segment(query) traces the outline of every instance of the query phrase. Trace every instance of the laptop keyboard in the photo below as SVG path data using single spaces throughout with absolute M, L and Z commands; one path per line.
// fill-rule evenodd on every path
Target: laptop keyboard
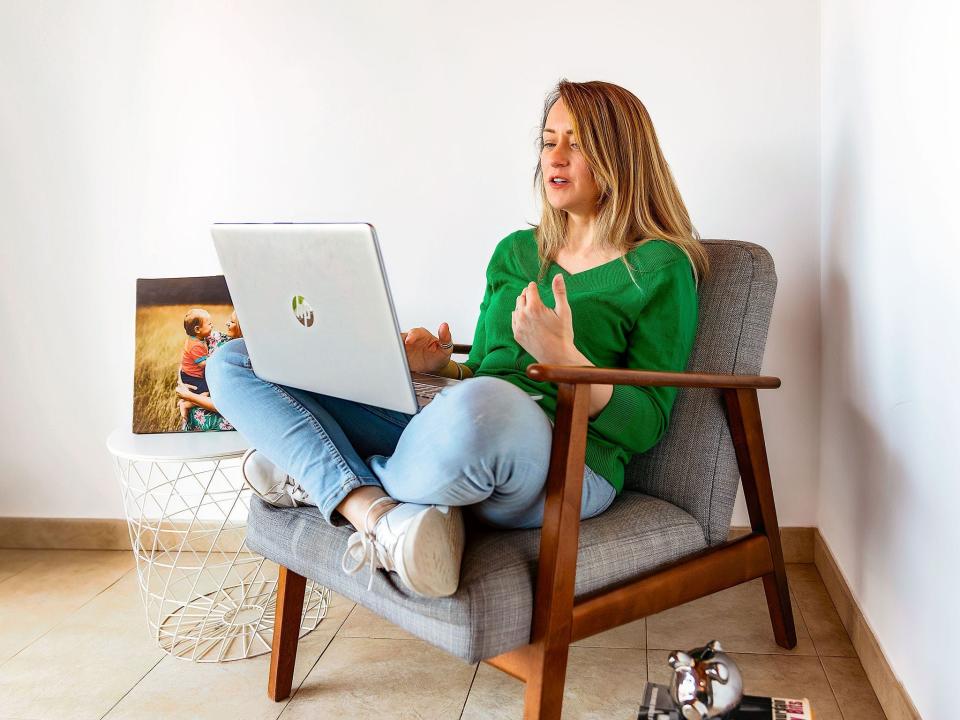
M 443 386 L 433 385 L 416 381 L 413 381 L 414 390 L 416 395 L 421 397 L 434 398 L 437 394 L 448 386 Z
M 445 389 L 453 385 L 434 385 L 412 380 L 416 396 L 432 399 L 440 392 Z M 543 394 L 528 393 L 527 393 L 534 401 L 543 399 Z

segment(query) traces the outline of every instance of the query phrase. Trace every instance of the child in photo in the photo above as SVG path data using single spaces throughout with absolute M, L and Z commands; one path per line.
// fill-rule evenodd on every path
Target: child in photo
M 210 393 L 205 378 L 205 364 L 210 352 L 207 340 L 213 332 L 213 326 L 211 318 L 208 312 L 200 308 L 195 308 L 188 311 L 184 317 L 184 327 L 187 337 L 184 343 L 180 367 L 180 378 L 182 383 L 193 386 L 198 394 Z

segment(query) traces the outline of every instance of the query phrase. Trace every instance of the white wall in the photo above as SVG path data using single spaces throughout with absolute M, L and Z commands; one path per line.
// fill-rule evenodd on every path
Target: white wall
M 544 95 L 559 78 L 608 80 L 632 89 L 647 105 L 701 235 L 763 243 L 776 259 L 780 282 L 764 370 L 783 377 L 783 388 L 761 396 L 782 524 L 814 525 L 818 447 L 819 14 L 815 2 L 649 2 L 550 3 L 231 3 L 27 2 L 0 5 L 0 216 L 3 221 L 0 333 L 4 366 L 0 378 L 0 516 L 121 517 L 120 495 L 103 442 L 112 428 L 125 422 L 131 405 L 134 278 L 219 273 L 208 230 L 213 221 L 368 220 L 377 224 L 402 327 L 450 322 L 457 341 L 471 341 L 489 255 L 499 238 L 539 218 L 531 183 L 537 155 L 534 145 Z M 734 522 L 746 523 L 741 504 Z M 430 252 L 440 260 L 417 262 Z
M 822 458 L 818 524 L 890 662 L 924 717 L 940 719 L 955 702 L 956 686 L 943 675 L 943 662 L 960 639 L 956 601 L 959 590 L 956 554 L 960 541 L 956 511 L 960 504 L 960 468 L 956 451 L 960 425 L 957 419 L 960 297 L 956 282 L 960 251 L 960 222 L 957 215 L 960 111 L 954 74 L 960 60 L 955 35 L 960 15 L 954 3 L 869 3 L 848 0 L 823 4 L 822 318 L 823 322 Z

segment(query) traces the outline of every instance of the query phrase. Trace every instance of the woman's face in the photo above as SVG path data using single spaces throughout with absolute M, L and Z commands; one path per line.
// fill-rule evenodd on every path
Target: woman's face
M 542 175 L 547 199 L 555 209 L 586 216 L 595 214 L 600 192 L 574 135 L 572 121 L 563 100 L 559 98 L 550 109 L 542 136 L 542 146 L 540 159 Z M 558 183 L 552 181 L 555 176 L 567 181 Z
M 234 311 L 226 324 L 226 333 L 228 337 L 232 339 L 242 337 L 241 330 L 237 318 L 236 312 Z

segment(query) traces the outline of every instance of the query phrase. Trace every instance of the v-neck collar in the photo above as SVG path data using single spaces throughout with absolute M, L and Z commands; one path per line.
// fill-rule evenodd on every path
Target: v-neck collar
M 569 272 L 555 261 L 550 262 L 543 280 L 548 291 L 553 277 L 557 274 L 562 274 L 569 287 L 581 289 L 601 289 L 613 284 L 623 282 L 628 272 L 624 264 L 624 257 L 633 269 L 641 270 L 638 264 L 641 258 L 648 255 L 653 251 L 655 256 L 660 255 L 650 245 L 654 240 L 658 246 L 666 244 L 657 238 L 652 239 L 634 248 L 624 255 L 587 269 L 574 273 Z M 527 256 L 533 263 L 532 268 L 537 268 L 539 260 L 538 247 L 534 231 L 527 232 Z
M 584 277 L 599 273 L 605 275 L 615 263 L 622 263 L 624 255 L 622 255 L 609 261 L 575 273 L 571 273 L 554 261 L 548 266 L 548 275 L 552 278 L 555 273 L 551 271 L 555 269 L 564 275 L 565 279 L 570 279 L 576 281 Z M 529 238 L 534 258 L 538 257 L 538 249 L 535 234 L 531 231 Z
M 621 263 L 624 256 L 620 256 L 609 261 L 575 273 L 571 273 L 561 266 L 556 261 L 552 262 L 551 267 L 555 267 L 563 273 L 565 277 L 578 277 L 604 268 L 614 263 Z

